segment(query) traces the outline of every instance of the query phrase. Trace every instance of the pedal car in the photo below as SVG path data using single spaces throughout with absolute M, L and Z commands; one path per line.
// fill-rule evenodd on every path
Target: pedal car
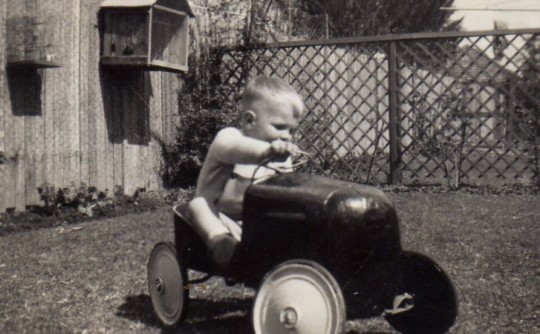
M 383 192 L 373 187 L 297 172 L 276 175 L 261 183 L 251 185 L 245 193 L 243 219 L 243 234 L 228 270 L 216 271 L 207 259 L 205 246 L 192 229 L 185 213 L 186 205 L 174 207 L 175 243 L 160 242 L 152 249 L 148 265 L 148 278 L 149 292 L 156 315 L 165 327 L 175 327 L 182 322 L 188 304 L 190 287 L 214 275 L 224 276 L 228 282 L 242 283 L 257 290 L 252 312 L 252 320 L 255 333 L 271 334 L 288 333 L 343 333 L 345 320 L 383 315 L 394 328 L 403 333 L 444 333 L 453 325 L 457 312 L 457 304 L 453 286 L 444 271 L 432 260 L 421 254 L 405 251 L 401 248 L 398 218 L 393 204 Z M 188 268 L 209 274 L 205 278 L 194 281 L 188 281 Z

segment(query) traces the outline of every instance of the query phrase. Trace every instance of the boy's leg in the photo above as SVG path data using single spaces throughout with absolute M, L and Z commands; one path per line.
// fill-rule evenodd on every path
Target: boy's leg
M 232 219 L 226 215 L 220 212 L 219 213 L 219 218 L 228 229 L 234 238 L 239 242 L 241 241 L 242 231 L 241 225 L 241 221 L 239 222 L 236 221 Z
M 196 197 L 188 204 L 188 218 L 196 232 L 203 240 L 207 245 L 210 240 L 218 235 L 229 233 L 229 231 L 223 223 L 216 215 L 210 207 L 205 199 L 201 197 Z
M 226 269 L 231 260 L 238 242 L 231 234 L 229 230 L 208 205 L 207 201 L 201 197 L 197 197 L 191 201 L 188 207 L 188 217 L 196 233 L 203 239 L 208 251 L 208 255 L 214 264 L 220 269 Z

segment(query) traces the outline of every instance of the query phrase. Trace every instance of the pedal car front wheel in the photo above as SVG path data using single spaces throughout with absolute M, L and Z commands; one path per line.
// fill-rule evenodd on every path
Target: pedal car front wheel
M 189 290 L 183 285 L 187 284 L 187 270 L 179 260 L 177 254 L 176 249 L 172 243 L 160 242 L 153 249 L 150 256 L 148 264 L 148 284 L 150 296 L 155 313 L 164 326 L 169 327 L 177 327 L 183 319 L 185 312 L 189 295 Z
M 253 323 L 256 334 L 268 333 L 277 334 L 286 333 L 310 333 L 333 334 L 342 333 L 346 316 L 344 299 L 340 288 L 333 276 L 323 267 L 312 261 L 300 260 L 291 260 L 277 266 L 266 275 L 256 297 L 253 310 Z
M 385 313 L 385 317 L 392 327 L 404 334 L 435 334 L 446 333 L 453 324 L 457 315 L 457 301 L 453 285 L 444 271 L 432 260 L 424 255 L 412 252 L 403 252 L 401 260 L 402 278 L 397 297 L 406 302 L 401 312 L 398 307 Z

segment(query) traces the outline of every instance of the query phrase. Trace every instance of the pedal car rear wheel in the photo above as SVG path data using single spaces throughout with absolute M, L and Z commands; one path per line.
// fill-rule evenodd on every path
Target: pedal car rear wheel
M 341 289 L 333 277 L 326 269 L 314 262 L 303 260 L 291 260 L 277 266 L 266 275 L 256 297 L 253 309 L 253 322 L 255 333 L 260 334 L 273 333 L 271 334 L 292 333 L 304 334 L 312 333 L 329 334 L 342 333 L 346 319 L 345 304 Z
M 413 307 L 410 310 L 395 314 L 388 313 L 384 316 L 391 326 L 402 333 L 409 334 L 417 334 L 424 333 L 434 334 L 445 333 L 453 324 L 457 315 L 457 302 L 455 292 L 452 284 L 450 280 L 443 270 L 433 261 L 424 255 L 412 252 L 404 252 L 402 256 L 402 278 L 399 289 L 398 294 L 408 293 L 412 298 Z
M 164 326 L 169 327 L 177 327 L 183 319 L 185 312 L 189 295 L 189 290 L 184 286 L 187 282 L 187 271 L 179 260 L 177 254 L 175 246 L 171 243 L 159 242 L 153 249 L 150 256 L 148 264 L 148 284 L 150 296 L 155 313 Z

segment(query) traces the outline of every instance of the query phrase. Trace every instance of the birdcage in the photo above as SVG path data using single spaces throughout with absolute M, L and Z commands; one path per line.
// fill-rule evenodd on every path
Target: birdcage
M 189 18 L 193 16 L 189 3 L 184 0 L 106 0 L 102 3 L 100 12 L 102 29 L 101 54 L 100 63 L 105 66 L 135 66 L 176 72 L 187 71 L 189 37 Z
M 21 66 L 41 68 L 53 67 L 57 67 L 61 66 L 61 62 L 57 48 L 58 44 L 55 40 L 55 36 L 58 36 L 54 32 L 55 27 L 54 22 L 58 22 L 58 18 L 55 12 L 39 10 L 35 8 L 30 8 L 16 7 L 7 18 L 6 23 L 6 45 L 7 67 Z

